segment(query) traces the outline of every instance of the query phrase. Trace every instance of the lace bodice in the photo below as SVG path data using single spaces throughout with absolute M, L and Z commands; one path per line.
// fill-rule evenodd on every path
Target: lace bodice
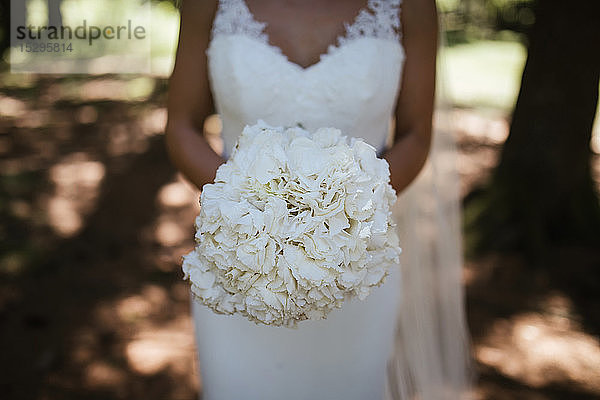
M 339 37 L 333 47 L 341 46 L 346 42 L 363 36 L 377 38 L 396 40 L 400 39 L 400 19 L 399 15 L 401 0 L 368 0 L 368 5 L 359 12 L 352 24 L 345 23 L 345 34 Z M 212 32 L 213 37 L 220 34 L 243 34 L 261 41 L 266 44 L 270 43 L 268 36 L 264 31 L 267 24 L 256 20 L 244 0 L 220 0 L 217 14 L 214 21 Z
M 208 51 L 210 77 L 216 106 L 223 122 L 224 156 L 228 156 L 243 127 L 260 119 L 272 125 L 292 126 L 299 124 L 312 131 L 320 127 L 337 127 L 347 135 L 361 137 L 378 149 L 384 147 L 388 134 L 389 121 L 392 114 L 400 82 L 404 53 L 400 40 L 400 0 L 369 0 L 367 6 L 360 10 L 353 22 L 345 24 L 345 30 L 320 58 L 318 62 L 305 68 L 289 60 L 278 47 L 271 45 L 265 29 L 268 24 L 256 20 L 244 0 L 221 0 L 213 23 L 212 38 Z

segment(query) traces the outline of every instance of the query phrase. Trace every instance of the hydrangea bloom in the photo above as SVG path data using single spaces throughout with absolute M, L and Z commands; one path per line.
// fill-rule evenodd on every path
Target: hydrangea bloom
M 398 262 L 400 250 L 391 212 L 396 195 L 389 183 L 389 168 L 386 161 L 377 158 L 374 148 L 360 140 L 349 140 L 336 129 L 323 127 L 312 134 L 300 128 L 271 127 L 262 122 L 245 128 L 229 160 L 218 169 L 215 183 L 204 185 L 201 196 L 201 211 L 196 220 L 196 248 L 184 257 L 183 270 L 195 297 L 218 313 L 239 313 L 258 323 L 293 326 L 299 320 L 325 318 L 329 312 L 351 297 L 365 298 L 373 287 L 382 283 L 390 267 Z

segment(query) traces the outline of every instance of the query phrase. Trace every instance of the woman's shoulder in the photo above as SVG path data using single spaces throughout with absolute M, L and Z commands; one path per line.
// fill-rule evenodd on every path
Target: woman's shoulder
M 182 0 L 181 5 L 182 24 L 186 23 L 195 27 L 195 29 L 210 30 L 215 16 L 219 7 L 220 1 L 218 0 Z

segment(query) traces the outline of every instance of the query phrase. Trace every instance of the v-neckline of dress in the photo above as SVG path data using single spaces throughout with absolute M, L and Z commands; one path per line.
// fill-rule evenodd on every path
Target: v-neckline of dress
M 248 5 L 246 0 L 240 0 L 246 8 L 250 20 L 258 25 L 262 26 L 262 33 L 265 39 L 265 44 L 270 48 L 283 56 L 288 63 L 303 71 L 308 71 L 318 66 L 327 57 L 331 55 L 343 45 L 341 42 L 348 38 L 348 32 L 349 28 L 356 24 L 363 13 L 367 12 L 370 0 L 366 2 L 368 4 L 360 8 L 353 19 L 351 23 L 344 22 L 344 32 L 337 36 L 333 43 L 329 44 L 326 50 L 319 53 L 318 60 L 306 66 L 290 59 L 279 46 L 272 44 L 269 33 L 265 30 L 269 24 L 265 21 L 257 20 L 254 14 Z

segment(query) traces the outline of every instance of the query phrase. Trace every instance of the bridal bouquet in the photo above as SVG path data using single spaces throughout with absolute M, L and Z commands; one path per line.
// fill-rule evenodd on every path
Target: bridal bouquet
M 400 250 L 390 210 L 397 197 L 389 182 L 389 168 L 386 161 L 377 158 L 374 148 L 360 140 L 348 140 L 338 129 L 322 128 L 312 134 L 300 128 L 271 127 L 260 121 L 257 125 L 245 127 L 229 160 L 218 168 L 215 183 L 204 185 L 201 196 L 201 211 L 196 220 L 196 248 L 184 257 L 183 270 L 195 297 L 218 313 L 239 313 L 258 323 L 293 326 L 300 320 L 325 318 L 333 308 L 339 308 L 346 299 L 353 297 L 364 299 L 373 287 L 382 283 L 390 267 L 398 262 Z

